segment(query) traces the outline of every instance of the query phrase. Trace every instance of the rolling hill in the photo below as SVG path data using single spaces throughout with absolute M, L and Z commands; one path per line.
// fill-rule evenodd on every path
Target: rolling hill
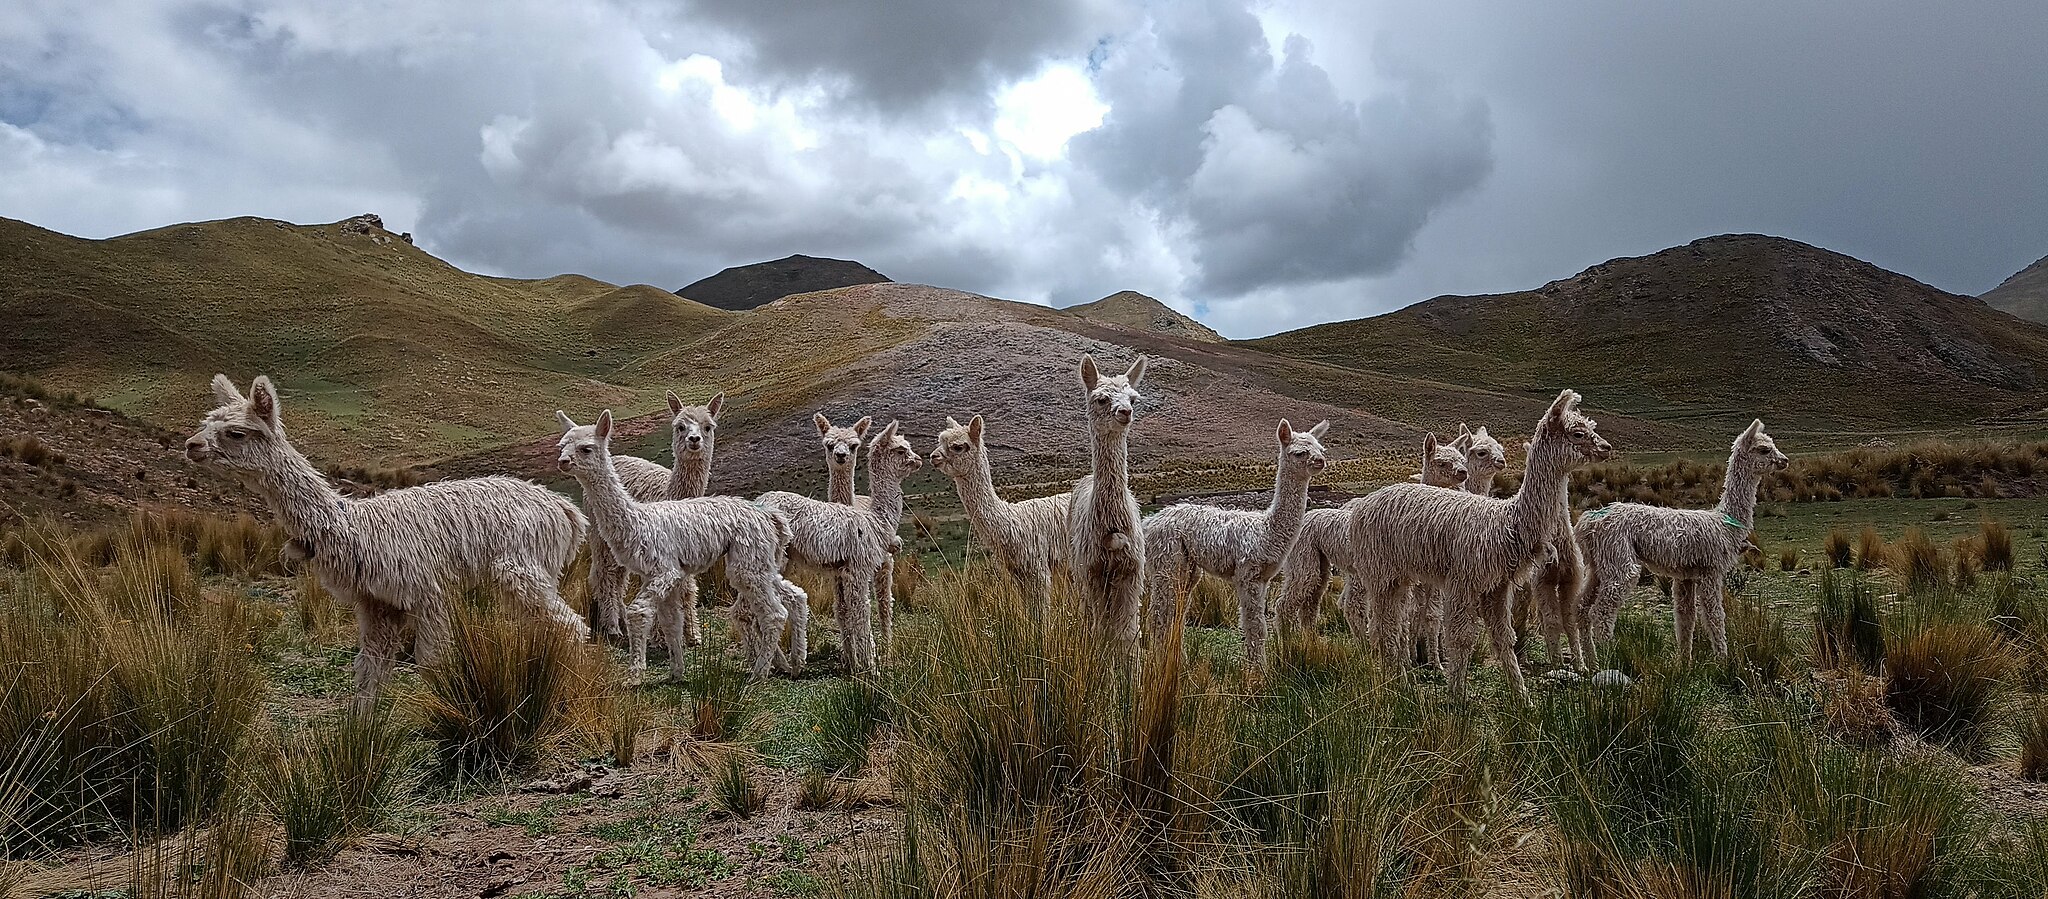
M 1067 307 L 1063 311 L 1074 316 L 1120 325 L 1134 329 L 1205 342 L 1218 342 L 1223 339 L 1217 332 L 1198 321 L 1174 310 L 1154 298 L 1135 291 L 1126 290 L 1112 294 L 1094 302 Z
M 2011 276 L 1996 287 L 1978 297 L 1989 305 L 2019 317 L 2038 322 L 2048 322 L 2048 257 L 2044 257 Z
M 677 295 L 720 309 L 739 311 L 749 310 L 788 296 L 855 285 L 888 282 L 889 278 L 858 262 L 795 254 L 781 259 L 727 268 L 675 291 Z

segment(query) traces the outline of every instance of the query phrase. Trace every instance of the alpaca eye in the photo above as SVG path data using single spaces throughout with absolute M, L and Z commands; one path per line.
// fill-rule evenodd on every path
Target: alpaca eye
M 229 438 L 236 440 L 243 440 L 248 436 L 248 432 L 241 429 L 230 429 L 225 432 Z
M 968 445 L 964 443 L 958 443 L 953 446 L 953 451 L 965 453 L 968 449 Z
M 1097 404 L 1105 404 L 1109 402 L 1109 398 L 1099 396 L 1094 399 Z
M 589 454 L 593 451 L 592 447 L 586 446 L 578 448 L 579 453 L 585 454 Z

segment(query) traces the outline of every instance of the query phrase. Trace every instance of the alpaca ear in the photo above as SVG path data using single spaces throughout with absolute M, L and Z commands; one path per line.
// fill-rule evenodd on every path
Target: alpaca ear
M 831 429 L 831 422 L 820 412 L 814 414 L 814 424 L 820 436 L 824 435 Z
M 1545 420 L 1562 424 L 1568 414 L 1577 404 L 1579 400 L 1579 395 L 1571 389 L 1565 389 L 1558 396 L 1546 413 Z
M 1127 370 L 1125 375 L 1129 384 L 1135 387 L 1144 377 L 1147 367 L 1146 357 L 1140 355 Z
M 595 426 L 595 436 L 601 442 L 608 441 L 613 429 L 613 419 L 610 409 L 602 410 Z
M 250 412 L 274 428 L 281 424 L 281 416 L 276 388 L 267 375 L 259 375 L 253 380 L 248 400 Z
M 1425 459 L 1433 459 L 1439 446 L 1439 442 L 1436 436 L 1433 432 L 1426 432 L 1424 439 L 1423 446 Z
M 1473 433 L 1468 427 L 1466 423 L 1462 421 L 1458 423 L 1458 436 L 1464 436 Z
M 683 404 L 679 396 L 671 389 L 666 392 L 666 399 L 672 415 L 679 414 L 683 407 Z
M 1284 447 L 1291 443 L 1294 435 L 1293 429 L 1287 419 L 1283 418 L 1279 420 L 1276 430 L 1276 436 L 1280 445 Z
M 872 424 L 872 418 L 869 416 L 864 416 L 853 425 L 852 429 L 855 433 L 857 437 L 864 438 Z
M 1746 442 L 1754 441 L 1756 437 L 1762 433 L 1764 425 L 1761 419 L 1755 419 L 1743 433 L 1741 439 Z
M 555 414 L 565 433 L 577 427 L 576 423 L 563 410 L 556 410 Z
M 968 435 L 971 442 L 980 443 L 982 439 L 984 424 L 983 418 L 980 414 L 976 414 L 970 421 L 968 425 Z
M 1473 432 L 1474 440 L 1489 439 L 1490 435 L 1486 426 L 1482 426 Z
M 1325 435 L 1330 426 L 1329 420 L 1323 420 L 1309 430 L 1309 434 L 1319 440 Z
M 898 431 L 898 421 L 892 420 L 876 437 L 871 446 L 884 447 L 891 445 Z
M 211 381 L 211 388 L 216 401 L 223 406 L 233 404 L 245 403 L 246 399 L 233 382 L 224 374 L 216 374 Z
M 708 402 L 706 408 L 711 418 L 716 419 L 719 415 L 725 400 L 725 393 L 719 392 Z
M 1079 366 L 1079 372 L 1081 381 L 1086 388 L 1092 391 L 1098 385 L 1099 377 L 1097 367 L 1092 355 L 1084 354 Z
M 948 429 L 957 429 L 964 426 L 953 416 L 948 415 L 946 420 Z

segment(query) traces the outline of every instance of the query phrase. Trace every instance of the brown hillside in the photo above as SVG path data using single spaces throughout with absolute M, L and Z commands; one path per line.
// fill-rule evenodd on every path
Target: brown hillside
M 2048 322 L 2048 257 L 2044 257 L 2011 276 L 1995 288 L 1981 295 L 1980 299 L 1995 308 L 2035 322 Z
M 1126 290 L 1108 296 L 1094 302 L 1068 307 L 1062 311 L 1082 318 L 1124 326 L 1132 329 L 1200 341 L 1215 342 L 1223 340 L 1219 334 L 1200 322 L 1176 311 L 1153 298 L 1138 292 Z

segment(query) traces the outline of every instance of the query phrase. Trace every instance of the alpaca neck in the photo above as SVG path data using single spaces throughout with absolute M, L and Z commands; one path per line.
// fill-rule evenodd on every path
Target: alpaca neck
M 835 466 L 828 461 L 828 501 L 848 505 L 853 504 L 855 493 L 854 479 L 852 466 Z
M 278 517 L 285 530 L 293 537 L 312 541 L 316 545 L 323 540 L 347 535 L 350 531 L 347 513 L 350 501 L 333 488 L 305 457 L 287 444 L 283 448 L 280 464 L 264 471 L 255 481 L 255 486 Z
M 1495 475 L 1495 473 L 1490 473 L 1469 472 L 1462 488 L 1465 492 L 1481 496 L 1490 496 Z
M 1760 472 L 1738 464 L 1739 458 L 1731 457 L 1724 480 L 1724 487 L 1718 508 L 1747 528 L 1753 528 L 1757 494 L 1761 478 Z
M 891 476 L 871 469 L 869 473 L 870 499 L 870 510 L 894 531 L 900 523 L 904 508 L 904 499 L 902 487 L 902 472 Z
M 704 496 L 708 489 L 712 455 L 709 447 L 700 453 L 676 453 L 676 462 L 671 474 L 669 493 L 670 498 L 692 498 Z
M 1305 513 L 1310 474 L 1307 469 L 1286 464 L 1286 451 L 1283 449 L 1273 499 L 1265 514 L 1267 552 L 1277 558 L 1300 532 Z
M 1125 430 L 1119 429 L 1109 433 L 1098 430 L 1094 432 L 1091 447 L 1091 453 L 1094 495 L 1099 501 L 1102 497 L 1128 493 L 1128 445 Z
M 1549 539 L 1559 522 L 1558 510 L 1566 504 L 1570 470 L 1566 444 L 1559 438 L 1539 435 L 1530 447 L 1527 469 L 1521 485 L 1512 502 L 1512 517 L 1518 535 L 1531 546 L 1539 545 Z
M 1009 504 L 1001 498 L 993 486 L 991 469 L 985 456 L 978 456 L 972 470 L 968 474 L 952 476 L 965 513 L 972 521 L 987 521 L 1006 510 Z
M 594 525 L 608 542 L 615 542 L 624 536 L 630 527 L 630 517 L 635 503 L 619 478 L 608 449 L 601 449 L 592 466 L 574 468 L 575 475 L 583 487 L 585 504 Z

